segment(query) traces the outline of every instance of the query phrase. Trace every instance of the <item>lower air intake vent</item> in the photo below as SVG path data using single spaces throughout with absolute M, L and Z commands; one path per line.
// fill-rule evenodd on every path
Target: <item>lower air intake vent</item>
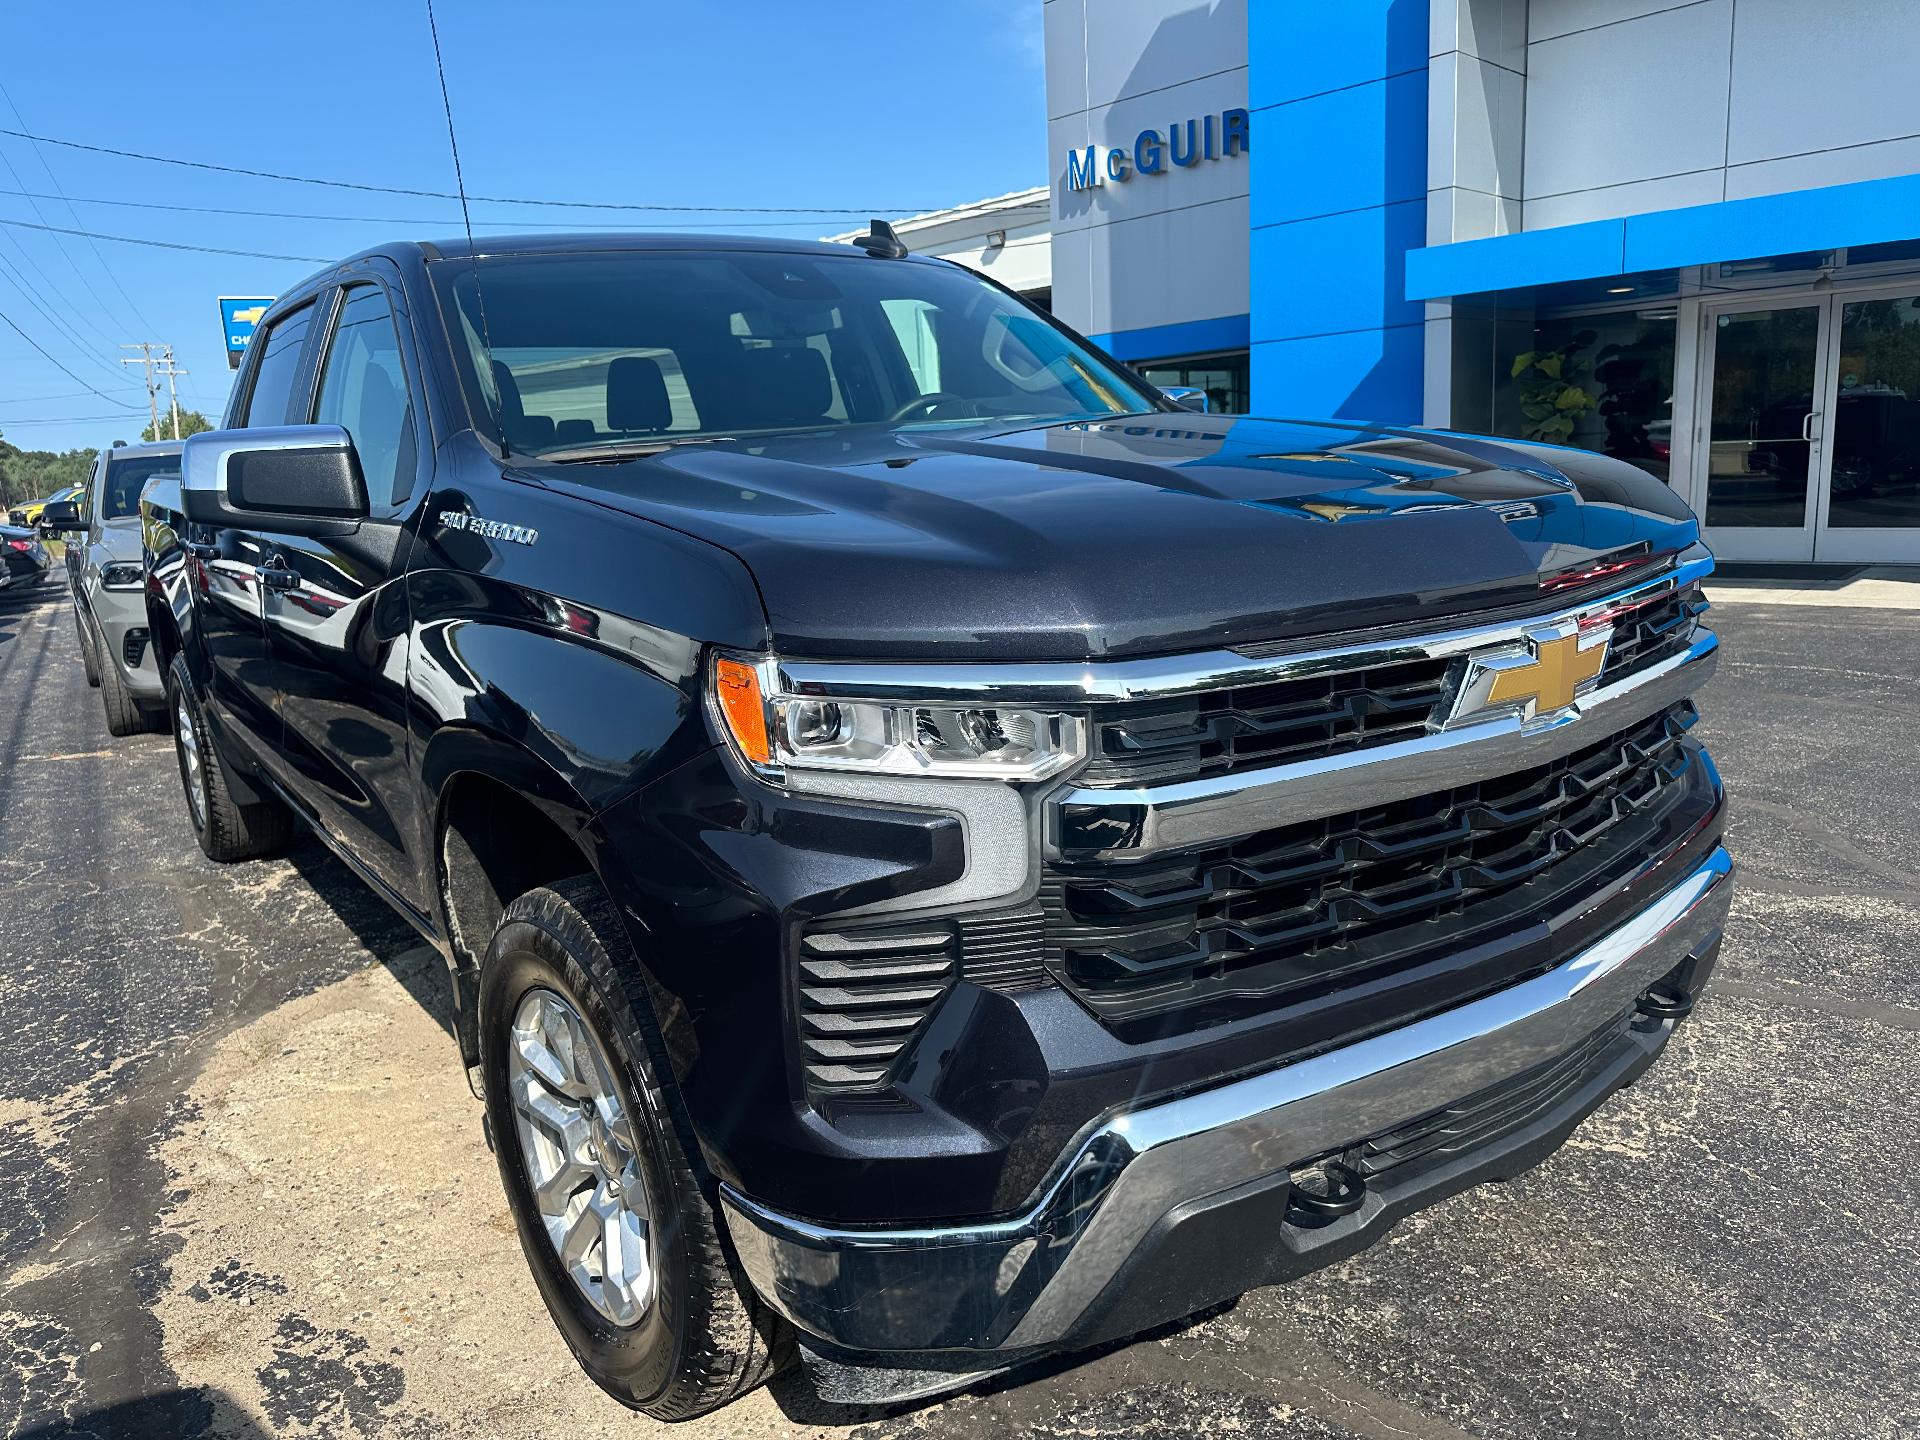
M 808 1084 L 817 1091 L 842 1092 L 872 1089 L 884 1083 L 896 1058 L 950 988 L 958 971 L 958 940 L 950 928 L 936 925 L 907 928 L 813 932 L 803 936 L 800 965 L 799 1011 L 803 1060 Z

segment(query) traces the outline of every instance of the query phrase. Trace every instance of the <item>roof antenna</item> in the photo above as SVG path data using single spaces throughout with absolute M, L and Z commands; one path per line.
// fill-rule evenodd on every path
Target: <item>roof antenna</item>
M 480 258 L 475 247 L 444 67 L 432 0 L 425 1 L 456 177 L 456 182 L 473 271 L 480 323 L 482 344 L 490 372 L 494 364 L 489 327 L 480 276 Z M 501 453 L 505 459 L 510 453 L 503 415 L 496 413 Z M 487 383 L 496 383 L 490 373 L 486 378 Z
M 856 238 L 852 243 L 861 248 L 868 254 L 877 258 L 897 259 L 906 257 L 910 252 L 887 221 L 874 217 L 870 222 L 870 231 L 868 235 Z

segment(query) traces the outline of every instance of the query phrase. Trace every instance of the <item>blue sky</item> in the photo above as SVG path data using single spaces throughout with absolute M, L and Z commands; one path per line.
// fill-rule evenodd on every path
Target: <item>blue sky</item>
M 848 215 L 622 215 L 519 206 L 475 205 L 476 234 L 589 225 L 737 227 L 810 237 L 860 226 L 868 212 L 903 215 L 1042 184 L 1046 172 L 1040 0 L 659 2 L 435 0 L 469 193 L 685 205 L 862 208 Z M 96 145 L 363 183 L 452 191 L 452 171 L 423 0 L 341 0 L 328 6 L 200 1 L 173 9 L 68 0 L 10 8 L 0 23 L 0 127 Z M 0 436 L 24 448 L 62 449 L 136 438 L 148 416 L 136 369 L 119 365 L 121 341 L 171 342 L 187 370 L 182 401 L 215 417 L 230 386 L 215 299 L 222 294 L 277 294 L 317 264 L 167 250 L 0 225 L 0 310 L 71 371 L 112 398 L 93 395 L 0 323 Z M 458 204 L 201 172 L 0 137 L 0 192 L 0 211 L 0 220 L 327 260 L 393 237 L 428 238 L 458 233 Z M 376 217 L 388 223 L 184 213 L 99 201 Z

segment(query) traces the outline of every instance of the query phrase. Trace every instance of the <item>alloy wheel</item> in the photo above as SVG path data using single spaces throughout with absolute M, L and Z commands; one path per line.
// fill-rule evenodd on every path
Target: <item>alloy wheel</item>
M 538 987 L 525 994 L 515 1014 L 507 1058 L 507 1078 L 527 1180 L 554 1253 L 584 1299 L 606 1319 L 623 1328 L 639 1323 L 652 1304 L 654 1286 L 651 1209 L 632 1118 L 613 1079 L 613 1066 L 577 1008 L 554 991 Z
M 199 738 L 193 722 L 190 706 L 185 695 L 181 694 L 175 700 L 175 731 L 183 783 L 197 829 L 204 829 L 208 815 L 204 770 Z

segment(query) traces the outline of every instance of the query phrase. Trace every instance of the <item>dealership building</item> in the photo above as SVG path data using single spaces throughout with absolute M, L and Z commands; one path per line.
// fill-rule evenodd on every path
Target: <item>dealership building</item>
M 1699 509 L 1722 556 L 1749 560 L 1920 563 L 1920 109 L 1911 92 L 1920 58 L 1920 3 L 1909 0 L 1345 0 L 1045 0 L 1048 187 L 913 221 L 930 245 L 1049 301 L 1059 317 L 1166 384 L 1200 384 L 1227 410 L 1437 425 L 1566 442 L 1618 455 L 1666 479 Z

